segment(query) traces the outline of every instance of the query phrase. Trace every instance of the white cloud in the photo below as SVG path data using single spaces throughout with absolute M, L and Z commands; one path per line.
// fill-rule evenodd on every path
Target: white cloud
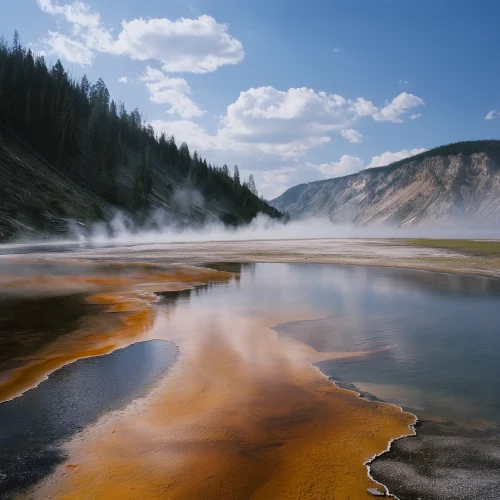
M 217 132 L 213 136 L 197 125 L 188 126 L 184 123 L 180 132 L 189 131 L 189 140 L 196 140 L 192 135 L 196 131 L 200 133 L 199 143 L 208 144 L 212 149 L 231 150 L 246 154 L 265 154 L 287 160 L 297 160 L 311 149 L 320 147 L 330 142 L 333 134 L 339 134 L 351 142 L 361 142 L 362 134 L 350 126 L 365 116 L 374 116 L 383 112 L 393 117 L 407 109 L 407 105 L 401 105 L 396 97 L 392 103 L 381 110 L 365 99 L 347 100 L 342 96 L 320 92 L 307 88 L 292 88 L 286 91 L 281 91 L 268 86 L 250 89 L 240 93 L 238 99 L 227 107 L 226 113 L 221 119 Z M 156 121 L 156 124 L 162 127 L 168 122 Z M 391 106 L 397 110 L 383 111 Z M 187 137 L 182 138 L 187 141 Z
M 118 82 L 121 83 L 125 84 L 129 83 L 129 80 L 127 76 L 123 76 L 118 78 Z
M 220 149 L 220 147 L 216 137 L 209 134 L 200 125 L 188 120 L 175 120 L 171 121 L 161 120 L 154 120 L 150 122 L 154 129 L 159 134 L 164 133 L 168 136 L 174 135 L 176 139 L 177 145 L 185 141 L 191 149 L 196 149 L 204 151 Z
M 423 115 L 419 113 L 420 114 L 414 114 L 409 117 L 410 119 L 414 120 L 419 118 Z
M 338 51 L 339 53 L 341 49 L 339 48 L 334 48 L 333 51 L 338 53 Z
M 405 149 L 397 152 L 393 152 L 389 151 L 385 152 L 380 155 L 373 157 L 370 163 L 366 168 L 372 168 L 389 165 L 390 164 L 397 161 L 425 152 L 427 148 L 414 148 L 416 149 L 409 150 Z
M 37 2 L 42 11 L 51 15 L 58 15 L 64 17 L 69 23 L 73 24 L 77 32 L 78 28 L 97 28 L 100 23 L 100 17 L 98 13 L 91 12 L 89 5 L 80 1 L 76 1 L 69 5 L 60 5 L 52 1 L 54 0 L 37 0 Z
M 498 111 L 494 109 L 490 111 L 489 111 L 485 117 L 484 116 L 484 120 L 491 120 L 497 117 L 500 113 L 496 112 Z
M 91 11 L 90 6 L 80 1 L 65 5 L 60 5 L 52 0 L 37 0 L 39 6 L 47 14 L 64 18 L 72 26 L 72 38 L 59 33 L 57 35 L 84 47 L 89 51 L 95 51 L 120 55 L 127 55 L 136 60 L 158 60 L 165 72 L 180 72 L 203 73 L 211 72 L 226 64 L 237 64 L 243 60 L 244 52 L 241 42 L 229 34 L 227 25 L 218 23 L 212 16 L 202 15 L 195 19 L 181 18 L 175 21 L 166 18 L 136 19 L 122 22 L 121 30 L 115 38 L 110 30 L 103 26 L 99 14 Z M 67 51 L 60 54 L 66 57 Z M 90 59 L 86 57 L 86 65 Z
M 340 177 L 356 173 L 365 168 L 364 162 L 359 157 L 355 157 L 348 155 L 343 155 L 339 161 L 337 162 L 326 163 L 317 165 L 312 163 L 306 163 L 307 166 L 315 169 L 322 173 L 327 178 Z
M 237 100 L 229 105 L 218 132 L 219 139 L 226 144 L 241 144 L 272 155 L 277 155 L 286 160 L 298 158 L 308 150 L 331 141 L 330 132 L 343 130 L 351 123 L 353 116 L 349 111 L 346 100 L 341 96 L 319 92 L 306 88 L 292 88 L 287 91 L 276 90 L 272 87 L 260 87 L 241 92 Z
M 65 59 L 70 62 L 79 64 L 83 66 L 92 64 L 93 55 L 92 52 L 83 44 L 60 33 L 49 31 L 48 37 L 43 40 L 46 46 L 46 50 L 43 52 L 49 55 L 56 55 Z
M 189 119 L 203 115 L 204 111 L 195 104 L 188 95 L 192 93 L 186 80 L 182 78 L 172 78 L 167 76 L 161 71 L 148 66 L 140 79 L 145 82 L 150 94 L 150 101 L 159 104 L 169 104 L 170 106 L 167 113 L 172 114 L 176 114 L 182 118 Z
M 134 59 L 143 60 L 154 59 L 163 63 L 162 69 L 167 72 L 181 72 L 204 73 L 211 72 L 226 64 L 235 64 L 241 62 L 244 56 L 243 47 L 240 41 L 228 34 L 228 25 L 217 23 L 213 17 L 203 15 L 195 19 L 189 19 L 183 18 L 173 21 L 166 18 L 145 20 L 141 18 L 122 22 L 122 31 L 118 36 L 111 51 L 120 54 L 128 54 Z
M 362 142 L 363 135 L 358 131 L 354 129 L 342 129 L 340 133 L 345 139 L 352 143 L 358 143 Z
M 422 99 L 414 95 L 404 92 L 393 99 L 393 101 L 373 114 L 373 119 L 377 121 L 391 121 L 397 123 L 403 123 L 401 116 L 413 108 L 424 104 Z
M 403 92 L 393 99 L 392 102 L 381 108 L 376 107 L 372 102 L 363 98 L 358 98 L 354 101 L 351 101 L 351 105 L 356 114 L 361 117 L 370 116 L 376 121 L 390 121 L 396 123 L 403 123 L 402 116 L 407 113 L 410 109 L 424 104 L 424 101 L 420 98 L 414 95 Z
M 259 188 L 266 193 L 268 199 L 272 199 L 283 193 L 291 184 L 291 178 L 297 173 L 297 169 L 293 167 L 285 167 L 278 169 L 265 171 L 261 172 L 258 179 L 259 181 Z
M 357 98 L 352 104 L 356 114 L 362 117 L 367 116 L 371 116 L 378 112 L 378 107 L 374 106 L 372 102 L 363 98 Z
M 327 178 L 341 177 L 355 173 L 365 169 L 379 167 L 388 165 L 392 163 L 415 155 L 426 151 L 426 148 L 417 148 L 410 150 L 405 149 L 397 152 L 388 151 L 376 156 L 372 157 L 371 162 L 366 166 L 361 158 L 347 155 L 343 155 L 339 161 L 335 162 L 320 164 L 306 163 L 307 167 L 312 168 L 320 172 Z
M 408 84 L 408 80 L 407 80 L 402 79 L 397 82 L 400 84 Z

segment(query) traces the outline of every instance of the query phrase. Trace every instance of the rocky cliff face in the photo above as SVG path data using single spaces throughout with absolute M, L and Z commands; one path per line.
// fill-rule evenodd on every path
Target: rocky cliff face
M 480 152 L 472 154 L 458 154 L 408 158 L 407 162 L 390 167 L 366 170 L 349 176 L 294 186 L 270 203 L 280 210 L 288 212 L 292 218 L 327 217 L 333 222 L 362 224 L 385 223 L 420 226 L 435 222 L 465 221 L 480 224 L 500 223 L 500 155 L 489 152 Z

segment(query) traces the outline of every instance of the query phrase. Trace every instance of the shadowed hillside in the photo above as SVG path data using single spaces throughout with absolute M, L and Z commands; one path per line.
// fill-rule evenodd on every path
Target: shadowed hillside
M 128 112 L 123 103 L 113 102 L 103 79 L 91 84 L 85 76 L 79 81 L 70 78 L 59 60 L 53 67 L 47 67 L 43 57 L 23 48 L 16 33 L 13 44 L 0 41 L 0 239 L 7 239 L 23 235 L 64 234 L 76 226 L 85 231 L 93 222 L 111 219 L 117 210 L 123 211 L 140 226 L 151 214 L 161 209 L 163 219 L 176 224 L 200 224 L 210 220 L 220 220 L 227 224 L 235 225 L 248 222 L 259 213 L 280 218 L 280 213 L 259 197 L 252 178 L 241 182 L 237 166 L 231 173 L 226 165 L 220 167 L 210 164 L 195 152 L 191 153 L 187 144 L 176 145 L 175 137 L 157 136 L 152 127 L 144 122 L 138 110 Z

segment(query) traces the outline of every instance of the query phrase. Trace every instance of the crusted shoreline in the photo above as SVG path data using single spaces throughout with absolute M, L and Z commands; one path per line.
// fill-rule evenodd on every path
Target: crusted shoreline
M 69 253 L 64 251 L 40 252 L 11 255 L 0 255 L 0 263 L 26 257 L 38 260 L 51 260 L 66 259 L 100 261 L 158 263 L 178 263 L 196 265 L 219 262 L 246 263 L 260 262 L 275 263 L 316 263 L 401 268 L 496 278 L 500 278 L 500 241 L 488 241 L 489 245 L 477 248 L 478 240 L 415 240 L 393 239 L 310 239 L 231 241 L 213 241 L 154 244 L 144 244 L 121 247 L 75 248 Z M 26 246 L 26 252 L 33 251 Z M 21 252 L 22 248 L 17 247 L 17 251 Z

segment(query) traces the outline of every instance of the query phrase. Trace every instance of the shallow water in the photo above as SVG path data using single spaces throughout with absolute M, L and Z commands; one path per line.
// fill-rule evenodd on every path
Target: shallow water
M 148 389 L 167 369 L 175 360 L 176 348 L 172 343 L 161 341 L 151 341 L 138 343 L 107 355 L 78 360 L 55 371 L 37 387 L 28 391 L 20 397 L 0 404 L 0 496 L 20 486 L 26 486 L 42 477 L 63 460 L 64 454 L 59 445 L 96 420 L 105 413 L 122 408 L 135 399 L 146 393 Z
M 303 297 L 312 297 L 315 304 L 325 304 L 330 316 L 323 319 L 281 325 L 276 328 L 278 332 L 298 339 L 322 350 L 362 350 L 387 348 L 387 350 L 366 358 L 342 361 L 326 361 L 319 364 L 321 370 L 335 380 L 347 382 L 382 399 L 402 406 L 416 413 L 421 417 L 443 417 L 469 423 L 485 421 L 498 425 L 500 420 L 500 281 L 486 278 L 405 270 L 327 266 L 298 266 L 291 271 L 294 280 L 304 273 L 309 277 L 301 287 Z M 320 284 L 308 283 L 315 275 Z
M 140 423 L 123 424 L 120 439 L 102 441 L 99 433 L 82 438 L 82 444 L 71 447 L 70 459 L 95 458 L 94 463 L 73 477 L 59 476 L 56 490 L 48 486 L 44 498 L 53 498 L 54 491 L 72 492 L 85 487 L 85 478 L 97 476 L 99 466 L 122 469 L 117 460 L 141 446 L 144 457 L 155 457 L 155 467 L 165 463 L 169 474 L 182 462 L 176 453 L 184 452 L 187 478 L 199 460 L 207 471 L 221 460 L 217 476 L 199 477 L 204 489 L 217 480 L 219 485 L 206 490 L 207 498 L 250 498 L 249 492 L 262 481 L 261 498 L 271 498 L 281 473 L 295 469 L 306 471 L 305 463 L 289 464 L 289 458 L 315 450 L 318 454 L 312 469 L 328 476 L 328 450 L 320 450 L 321 437 L 311 434 L 320 425 L 333 434 L 346 430 L 331 426 L 328 415 L 339 410 L 318 398 L 316 377 L 306 367 L 312 361 L 331 379 L 354 386 L 372 397 L 397 404 L 425 419 L 450 419 L 469 429 L 480 427 L 491 429 L 500 423 L 500 280 L 396 269 L 310 264 L 218 264 L 211 267 L 241 273 L 233 278 L 205 284 L 190 290 L 158 293 L 159 300 L 153 307 L 156 316 L 149 332 L 139 335 L 136 340 L 159 338 L 176 341 L 180 346 L 181 364 L 171 382 L 178 387 L 149 405 L 157 410 L 144 414 Z M 130 360 L 116 365 L 110 380 L 127 378 L 142 365 L 141 356 L 133 355 Z M 134 429 L 146 422 L 155 422 L 157 435 L 151 432 L 151 442 L 134 440 Z M 297 348 L 278 349 L 264 326 L 272 326 L 282 339 L 297 341 Z M 371 408 L 355 401 L 352 410 L 359 411 L 359 439 L 366 435 L 366 412 Z M 153 478 L 144 478 L 142 495 L 154 499 L 159 490 Z M 11 402 L 37 408 L 28 395 L 43 394 L 42 386 Z M 121 397 L 109 397 L 110 401 L 134 400 L 134 391 L 125 383 Z M 63 414 L 53 399 L 43 398 L 47 414 Z M 225 477 L 242 478 L 225 497 Z M 102 372 L 88 364 L 90 371 L 77 379 L 91 381 Z M 101 415 L 113 408 L 95 395 L 95 404 Z M 72 378 L 62 370 L 61 388 L 72 391 Z M 130 459 L 130 470 L 141 479 L 141 465 Z M 324 478 L 316 480 L 318 495 L 328 491 Z M 377 480 L 400 472 L 381 468 Z M 416 480 L 415 493 L 403 498 L 418 498 L 422 480 Z M 84 431 L 95 416 L 76 426 Z M 334 438 L 330 446 L 334 458 L 337 444 Z M 167 472 L 162 469 L 158 480 L 166 481 Z M 306 472 L 301 483 L 307 492 Z M 150 343 L 151 356 L 158 347 Z M 201 494 L 201 486 L 189 493 Z M 373 405 L 373 423 L 378 407 Z M 223 440 L 209 437 L 224 434 Z M 233 470 L 220 469 L 229 463 Z M 199 486 L 194 477 L 190 487 Z M 179 493 L 171 498 L 188 498 Z M 167 461 L 173 456 L 177 457 L 172 464 Z M 339 360 L 339 352 L 347 355 Z
M 378 354 L 361 358 L 319 362 L 320 369 L 335 380 L 350 383 L 384 400 L 400 405 L 425 417 L 438 416 L 466 422 L 488 422 L 500 425 L 500 280 L 411 270 L 314 264 L 256 264 L 243 267 L 237 293 L 232 286 L 218 287 L 203 297 L 183 297 L 185 301 L 225 302 L 229 308 L 242 308 L 250 311 L 289 310 L 309 310 L 320 319 L 292 322 L 279 325 L 274 329 L 282 335 L 298 339 L 320 351 L 357 351 L 380 350 Z

